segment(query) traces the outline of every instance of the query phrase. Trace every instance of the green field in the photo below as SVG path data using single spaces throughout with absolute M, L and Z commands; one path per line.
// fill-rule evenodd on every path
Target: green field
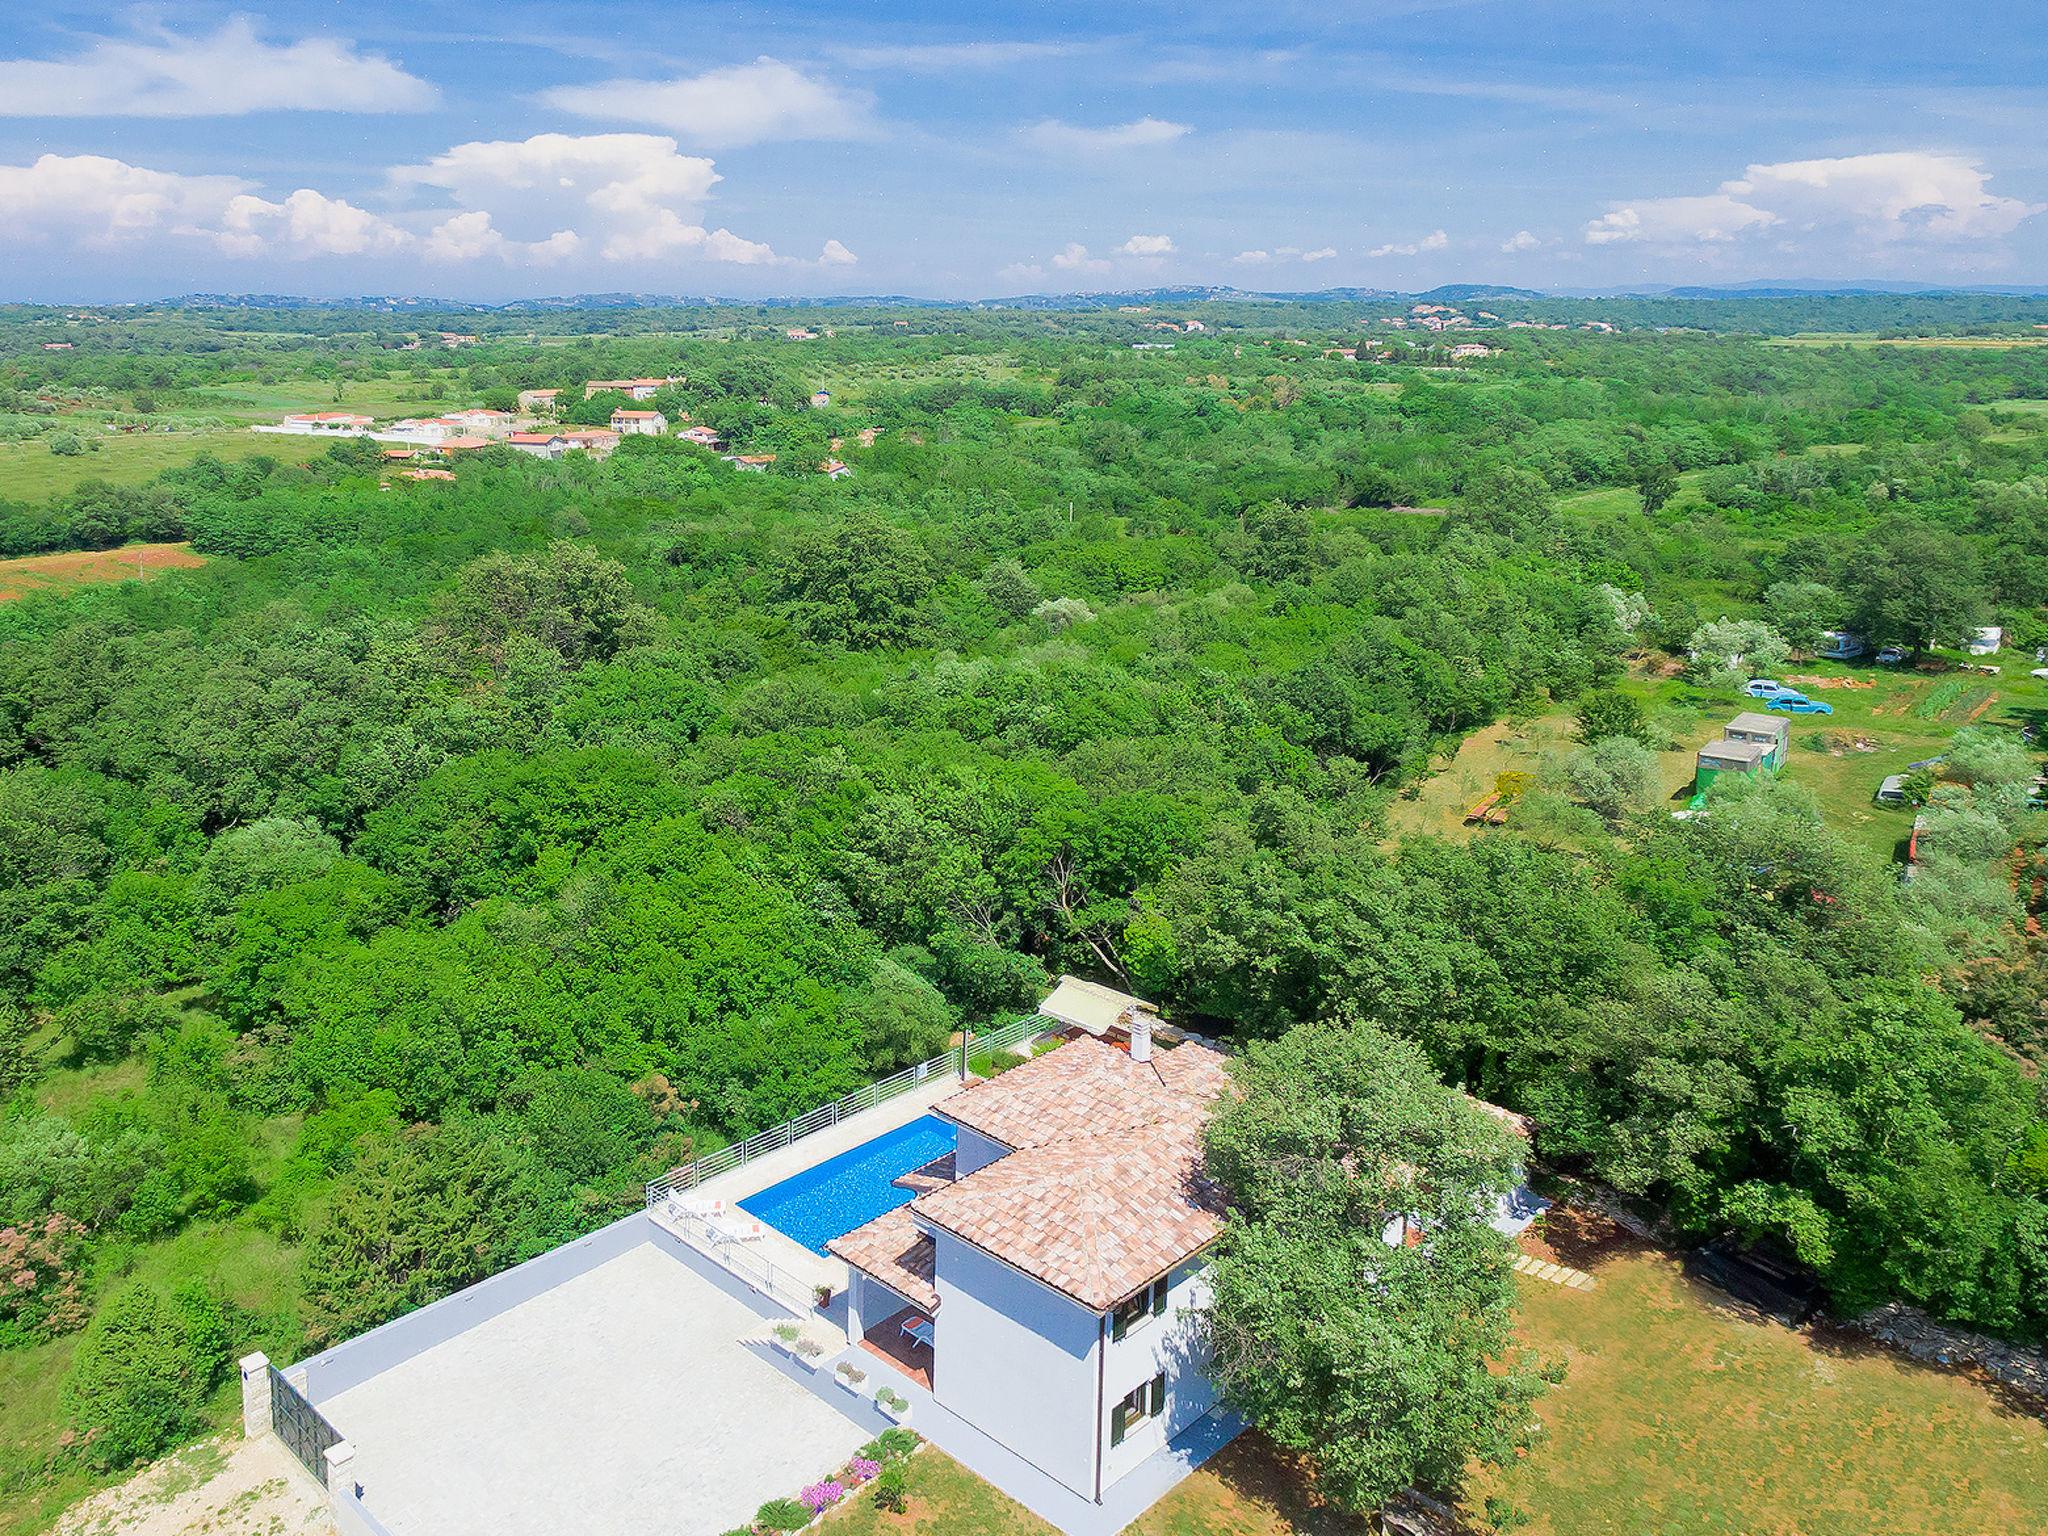
M 249 433 L 245 428 L 103 436 L 99 451 L 67 456 L 55 455 L 39 440 L 0 442 L 0 499 L 40 505 L 94 479 L 125 486 L 143 485 L 166 470 L 187 464 L 204 451 L 226 460 L 239 460 L 264 455 L 283 461 L 303 462 L 326 450 L 327 443 L 313 438 Z
M 1911 830 L 1912 810 L 1879 806 L 1873 799 L 1881 779 L 1940 752 L 1950 738 L 1966 724 L 2018 726 L 2048 720 L 2048 682 L 2027 675 L 2033 662 L 2024 654 L 2008 651 L 1987 660 L 2001 666 L 1999 676 L 1954 671 L 1910 670 L 1864 664 L 1793 662 L 1781 671 L 1780 679 L 1833 706 L 1833 716 L 1791 716 L 1791 751 L 1784 773 L 1814 793 L 1828 822 L 1845 838 L 1884 858 L 1898 857 Z M 1678 679 L 1634 680 L 1627 686 L 1646 700 L 1655 729 L 1678 742 L 1688 781 L 1692 751 L 1714 737 L 1731 715 L 1756 705 L 1735 690 L 1705 690 Z M 1842 679 L 1870 686 L 1824 686 Z

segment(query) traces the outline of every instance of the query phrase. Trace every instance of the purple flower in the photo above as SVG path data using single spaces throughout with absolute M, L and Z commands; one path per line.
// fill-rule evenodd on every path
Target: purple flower
M 864 1458 L 854 1458 L 848 1466 L 848 1476 L 852 1483 L 857 1486 L 871 1480 L 877 1476 L 880 1470 L 880 1463 Z
M 807 1486 L 800 1491 L 799 1499 L 814 1515 L 836 1503 L 844 1496 L 846 1487 L 836 1480 L 828 1480 L 823 1482 Z

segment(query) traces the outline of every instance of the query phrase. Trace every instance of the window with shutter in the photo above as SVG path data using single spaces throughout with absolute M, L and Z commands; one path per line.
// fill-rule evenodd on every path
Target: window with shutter
M 1150 1398 L 1149 1415 L 1156 1418 L 1164 1412 L 1165 1404 L 1166 1380 L 1164 1373 L 1159 1373 L 1150 1384 Z
M 1126 1436 L 1127 1422 L 1126 1406 L 1120 1402 L 1113 1410 L 1111 1424 L 1111 1445 L 1120 1445 Z

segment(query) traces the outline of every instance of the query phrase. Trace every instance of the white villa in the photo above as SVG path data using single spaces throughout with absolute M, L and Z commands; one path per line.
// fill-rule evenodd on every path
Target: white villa
M 1203 1167 L 1204 1127 L 1230 1086 L 1224 1051 L 1166 1023 L 1140 998 L 1065 976 L 1033 1015 L 671 1173 L 648 1187 L 646 1209 L 277 1372 L 261 1354 L 242 1361 L 245 1430 L 277 1435 L 324 1484 L 343 1536 L 495 1536 L 506 1531 L 591 1530 L 614 1536 L 713 1536 L 825 1473 L 892 1420 L 904 1423 L 1068 1536 L 1114 1536 L 1244 1426 L 1217 1398 L 1202 1330 L 1211 1249 L 1224 1232 L 1226 1194 Z M 1542 1204 L 1523 1191 L 1503 1195 L 1494 1224 L 1517 1232 Z M 1415 1220 L 1395 1214 L 1382 1235 L 1392 1245 L 1426 1240 Z
M 1201 1170 L 1200 1139 L 1210 1108 L 1228 1084 L 1222 1054 L 1201 1044 L 1154 1051 L 1147 1013 L 1140 1013 L 1127 1050 L 1086 1036 L 942 1100 L 932 1111 L 958 1128 L 952 1164 L 918 1171 L 931 1186 L 910 1203 L 830 1242 L 829 1250 L 850 1266 L 847 1334 L 899 1355 L 906 1322 L 929 1335 L 929 1347 L 915 1351 L 936 1402 L 1082 1497 L 1100 1504 L 1106 1489 L 1214 1407 L 1217 1394 L 1203 1371 L 1207 1356 L 1193 1318 L 1206 1302 L 1202 1254 L 1221 1232 L 1225 1197 Z

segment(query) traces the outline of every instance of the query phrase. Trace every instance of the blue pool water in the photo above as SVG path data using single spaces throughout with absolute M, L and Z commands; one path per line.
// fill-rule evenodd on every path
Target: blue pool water
M 928 1114 L 739 1201 L 740 1208 L 821 1255 L 828 1241 L 914 1199 L 914 1191 L 894 1186 L 893 1180 L 955 1149 L 956 1127 Z

